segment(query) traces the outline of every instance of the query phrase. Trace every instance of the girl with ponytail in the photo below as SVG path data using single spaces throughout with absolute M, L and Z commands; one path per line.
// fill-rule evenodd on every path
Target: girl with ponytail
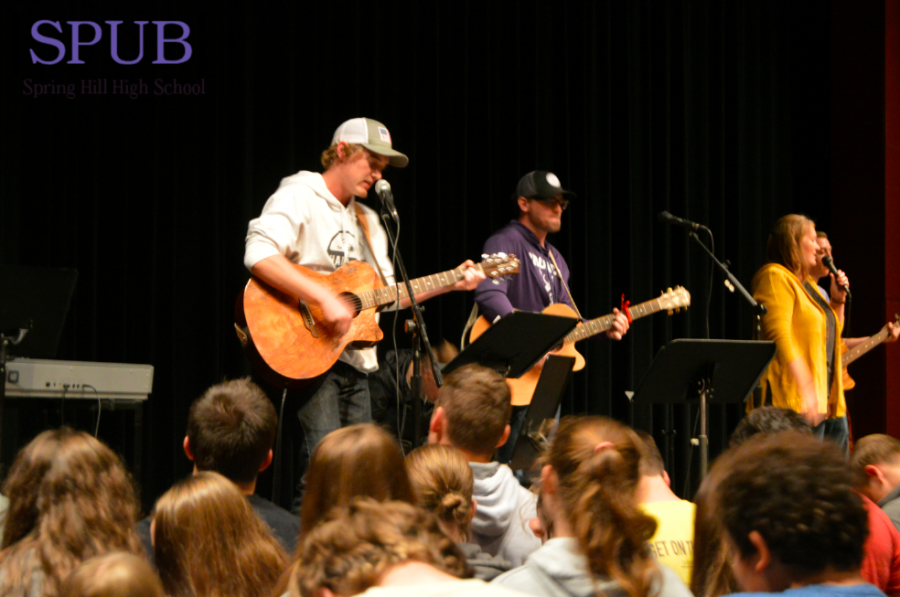
M 436 516 L 441 529 L 457 546 L 464 555 L 476 578 L 489 581 L 512 567 L 507 560 L 484 552 L 478 544 L 471 542 L 471 523 L 476 511 L 477 504 L 473 497 L 474 479 L 472 470 L 461 450 L 451 446 L 435 444 L 428 444 L 413 450 L 406 458 L 407 471 L 419 505 Z
M 524 566 L 501 575 L 494 582 L 525 593 L 553 597 L 603 595 L 607 597 L 690 597 L 690 592 L 675 572 L 655 562 L 647 546 L 656 528 L 656 521 L 642 512 L 635 501 L 635 492 L 640 476 L 640 440 L 632 429 L 613 420 L 599 417 L 567 417 L 562 420 L 556 435 L 542 460 L 540 493 L 543 512 L 552 532 L 545 532 L 545 544 L 530 556 Z

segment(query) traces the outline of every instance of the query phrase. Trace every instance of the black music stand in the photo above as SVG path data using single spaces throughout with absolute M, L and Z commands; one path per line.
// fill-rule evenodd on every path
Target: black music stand
M 466 364 L 477 363 L 495 370 L 509 378 L 519 378 L 551 350 L 560 344 L 568 333 L 578 324 L 578 319 L 572 318 L 521 311 L 517 311 L 501 319 L 456 356 L 441 372 L 445 375 Z
M 0 470 L 2 470 L 2 433 L 6 378 L 6 363 L 13 359 L 8 349 L 15 345 L 18 356 L 37 358 L 55 358 L 58 345 L 77 279 L 77 270 L 72 269 L 0 265 Z
M 551 436 L 555 432 L 556 414 L 567 386 L 572 377 L 575 358 L 550 354 L 545 362 L 531 401 L 527 409 L 524 423 L 516 442 L 510 466 L 513 470 L 530 469 L 537 456 L 543 452 Z
M 676 339 L 660 349 L 654 361 L 634 395 L 633 402 L 671 404 L 691 402 L 698 399 L 700 404 L 700 469 L 701 479 L 706 475 L 708 468 L 708 427 L 706 407 L 709 400 L 719 403 L 736 403 L 744 401 L 758 383 L 775 354 L 775 343 L 766 341 Z

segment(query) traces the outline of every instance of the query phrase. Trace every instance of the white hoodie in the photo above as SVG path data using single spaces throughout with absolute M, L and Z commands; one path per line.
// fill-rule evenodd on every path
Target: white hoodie
M 541 542 L 533 533 L 528 525 L 529 520 L 536 517 L 536 496 L 520 485 L 509 467 L 496 462 L 486 464 L 478 463 L 470 463 L 474 477 L 473 497 L 477 503 L 475 517 L 472 524 L 472 540 L 480 545 L 485 552 L 506 559 L 514 566 L 521 566 L 528 556 L 541 546 Z
M 330 273 L 351 259 L 364 260 L 362 232 L 358 225 L 354 198 L 345 208 L 329 190 L 321 174 L 304 171 L 282 179 L 279 189 L 267 200 L 260 216 L 250 221 L 246 239 L 244 264 L 249 269 L 264 259 L 277 254 L 285 256 L 288 260 L 317 272 Z M 389 283 L 393 283 L 393 271 L 388 253 L 388 239 L 375 211 L 361 204 L 366 218 L 375 258 Z M 366 373 L 377 370 L 376 348 L 354 349 L 347 347 L 339 359 Z

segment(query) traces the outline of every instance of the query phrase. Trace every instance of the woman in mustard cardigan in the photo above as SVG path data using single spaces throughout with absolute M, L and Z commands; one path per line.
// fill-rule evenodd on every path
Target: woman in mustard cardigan
M 836 280 L 833 274 L 830 303 L 815 288 L 815 282 L 810 276 L 810 270 L 815 267 L 819 250 L 814 223 L 803 215 L 786 215 L 776 222 L 768 239 L 766 254 L 767 262 L 754 276 L 751 287 L 755 299 L 766 306 L 767 312 L 762 319 L 762 339 L 775 341 L 776 354 L 762 381 L 764 403 L 792 409 L 802 414 L 820 435 L 828 435 L 842 443 L 846 452 L 846 413 L 841 376 L 840 343 L 846 294 L 841 286 L 850 284 L 842 270 Z

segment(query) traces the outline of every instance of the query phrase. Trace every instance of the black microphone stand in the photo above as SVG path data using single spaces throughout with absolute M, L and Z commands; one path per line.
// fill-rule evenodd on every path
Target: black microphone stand
M 389 224 L 392 220 L 399 227 L 399 215 L 386 208 L 384 199 L 379 195 L 382 204 L 381 217 L 385 224 L 385 229 L 394 248 L 394 256 L 400 274 L 406 287 L 413 315 L 413 325 L 406 327 L 412 330 L 415 349 L 414 354 L 413 374 L 410 380 L 413 422 L 414 427 L 413 440 L 413 448 L 422 445 L 421 421 L 422 417 L 422 403 L 425 399 L 423 390 L 420 366 L 420 361 L 423 345 L 431 364 L 435 382 L 438 389 L 442 386 L 443 380 L 428 337 L 421 308 L 417 302 L 398 246 L 396 232 Z M 398 290 L 398 304 L 400 299 Z
M 754 325 L 753 340 L 761 340 L 761 318 L 767 311 L 766 306 L 756 301 L 740 282 L 731 272 L 728 266 L 728 262 L 723 263 L 719 261 L 703 242 L 699 238 L 695 232 L 691 231 L 688 235 L 704 250 L 725 275 L 725 285 L 727 289 L 733 293 L 737 290 L 738 292 L 750 306 L 754 314 Z M 753 392 L 753 396 L 754 404 L 762 405 L 761 387 L 758 383 Z M 700 438 L 702 442 L 706 438 Z

